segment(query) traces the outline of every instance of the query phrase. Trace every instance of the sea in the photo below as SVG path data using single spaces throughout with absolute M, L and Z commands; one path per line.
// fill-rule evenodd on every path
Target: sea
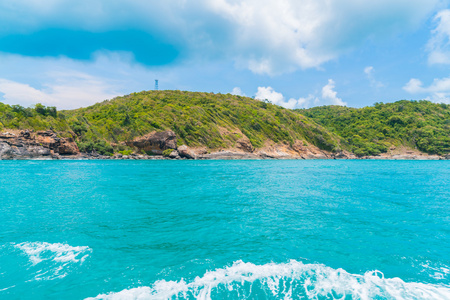
M 61 161 L 0 161 L 0 299 L 450 299 L 450 161 L 329 160 L 306 160 L 202 161 L 192 160 L 170 161 Z

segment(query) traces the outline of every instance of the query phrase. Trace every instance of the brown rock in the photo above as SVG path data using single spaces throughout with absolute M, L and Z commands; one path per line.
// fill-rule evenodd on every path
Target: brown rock
M 152 132 L 146 135 L 136 138 L 132 141 L 127 141 L 126 145 L 137 148 L 142 151 L 142 150 L 146 151 L 150 151 L 156 154 L 162 154 L 163 151 L 167 149 L 177 149 L 177 139 L 176 135 L 173 131 L 169 130 L 168 131 L 158 132 Z
M 244 135 L 244 136 L 236 141 L 236 144 L 237 148 L 244 150 L 244 151 L 252 153 L 254 150 L 254 148 L 250 141 L 248 137 Z
M 196 158 L 195 154 L 190 150 L 188 146 L 184 145 L 178 147 L 177 151 L 178 151 L 179 156 L 183 158 L 194 159 Z
M 80 153 L 78 147 L 73 138 L 58 138 L 56 133 L 50 130 L 46 131 L 40 131 L 36 132 L 36 142 L 41 145 L 52 150 L 56 153 L 63 155 L 72 155 Z M 25 137 L 25 133 L 21 136 Z
M 57 152 L 62 155 L 72 155 L 79 154 L 80 152 L 78 147 L 73 138 L 63 138 L 60 140 L 60 144 L 57 149 Z
M 296 140 L 292 147 L 293 150 L 297 152 L 302 153 L 306 151 L 306 149 L 304 145 L 304 142 L 299 140 Z
M 179 151 L 175 150 L 171 152 L 169 156 L 169 158 L 175 159 L 180 157 L 178 152 Z
M 2 145 L 0 153 L 0 159 L 21 159 L 34 158 L 49 157 L 58 158 L 60 154 L 78 154 L 79 150 L 76 144 L 72 138 L 58 138 L 57 134 L 52 130 L 44 131 L 39 131 L 35 133 L 26 130 L 21 132 L 17 135 L 8 133 L 9 132 L 0 133 L 0 142 Z

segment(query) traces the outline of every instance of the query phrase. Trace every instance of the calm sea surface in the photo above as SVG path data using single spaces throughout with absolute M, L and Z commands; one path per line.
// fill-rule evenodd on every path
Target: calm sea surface
M 271 161 L 0 161 L 0 299 L 350 299 L 450 299 L 450 161 Z

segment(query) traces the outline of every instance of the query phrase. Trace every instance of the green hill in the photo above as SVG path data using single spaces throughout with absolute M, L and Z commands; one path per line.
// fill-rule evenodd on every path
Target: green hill
M 66 135 L 73 135 L 77 142 L 81 151 L 90 151 L 94 149 L 101 153 L 110 153 L 127 149 L 121 142 L 128 141 L 153 131 L 173 130 L 178 135 L 178 143 L 193 147 L 202 146 L 212 149 L 235 147 L 236 141 L 246 135 L 253 147 L 259 148 L 268 142 L 292 144 L 297 140 L 312 144 L 322 149 L 332 151 L 340 150 L 340 138 L 310 119 L 294 111 L 271 104 L 246 97 L 235 96 L 230 94 L 201 93 L 177 91 L 149 91 L 132 94 L 99 103 L 92 106 L 75 110 L 57 112 L 53 109 L 39 105 L 35 108 L 25 108 L 18 106 L 0 105 L 0 120 L 2 128 L 43 130 L 51 128 Z
M 393 103 L 377 103 L 373 106 L 359 109 L 339 106 L 325 106 L 308 109 L 296 110 L 300 113 L 314 120 L 336 134 L 342 137 L 343 147 L 359 156 L 366 155 L 376 155 L 387 151 L 389 147 L 402 145 L 432 154 L 443 154 L 450 153 L 450 105 L 432 103 L 428 101 L 409 101 L 404 100 Z
M 266 102 L 228 94 L 221 94 L 177 91 L 144 91 L 106 101 L 84 108 L 57 112 L 55 107 L 48 107 L 38 104 L 32 108 L 0 103 L 0 130 L 11 129 L 54 130 L 62 137 L 74 137 L 81 151 L 88 152 L 94 149 L 104 155 L 131 149 L 123 143 L 155 131 L 173 130 L 177 134 L 179 144 L 185 144 L 192 147 L 206 147 L 210 149 L 223 149 L 235 147 L 238 140 L 246 137 L 254 148 L 260 148 L 269 143 L 292 145 L 297 141 L 317 146 L 321 149 L 331 151 L 349 150 L 359 156 L 380 154 L 386 152 L 393 146 L 404 146 L 428 153 L 441 155 L 450 153 L 450 105 L 432 103 L 428 101 L 408 101 L 404 100 L 393 103 L 377 103 L 373 106 L 358 109 L 338 106 L 315 107 L 310 109 L 290 110 Z

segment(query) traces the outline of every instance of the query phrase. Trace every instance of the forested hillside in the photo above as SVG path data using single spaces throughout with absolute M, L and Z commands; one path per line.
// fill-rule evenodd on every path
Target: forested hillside
M 308 118 L 296 112 L 279 106 L 245 97 L 236 96 L 229 94 L 199 93 L 178 91 L 149 91 L 132 94 L 99 103 L 92 106 L 75 110 L 57 112 L 52 108 L 43 107 L 39 105 L 35 108 L 25 108 L 18 106 L 0 105 L 0 121 L 3 128 L 9 128 L 43 130 L 51 128 L 55 130 L 73 134 L 82 152 L 94 149 L 102 153 L 111 153 L 125 148 L 121 142 L 126 141 L 153 131 L 173 130 L 178 137 L 178 143 L 193 147 L 202 146 L 212 149 L 233 147 L 238 140 L 245 136 L 256 149 L 268 142 L 291 144 L 298 140 L 313 144 L 322 149 L 330 151 L 340 151 L 339 138 Z
M 408 101 L 404 100 L 393 103 L 377 103 L 373 106 L 359 109 L 339 106 L 330 106 L 316 107 L 310 109 L 290 110 L 265 102 L 229 94 L 221 94 L 175 91 L 144 91 L 101 102 L 89 107 L 74 110 L 58 111 L 53 107 L 48 107 L 38 104 L 32 108 L 25 108 L 19 105 L 7 105 L 0 102 L 0 130 L 9 129 L 53 130 L 63 137 L 73 137 L 82 152 L 97 151 L 104 154 L 111 154 L 120 150 L 130 149 L 123 143 L 155 131 L 173 130 L 177 136 L 179 145 L 185 144 L 191 147 L 206 147 L 210 149 L 222 149 L 235 147 L 237 141 L 245 137 L 254 148 L 260 148 L 269 143 L 292 145 L 296 141 L 302 141 L 306 145 L 310 144 L 331 152 L 349 150 L 358 156 L 375 155 L 386 152 L 392 147 L 403 146 L 428 153 L 441 155 L 450 153 L 450 105 L 432 103 L 428 101 Z
M 409 101 L 403 100 L 393 103 L 377 103 L 373 106 L 359 109 L 339 106 L 325 106 L 308 109 L 296 110 L 300 113 L 313 119 L 341 137 L 344 146 L 359 156 L 366 155 L 376 155 L 387 151 L 389 147 L 402 145 L 432 154 L 443 154 L 450 153 L 450 105 L 433 103 L 428 101 Z

